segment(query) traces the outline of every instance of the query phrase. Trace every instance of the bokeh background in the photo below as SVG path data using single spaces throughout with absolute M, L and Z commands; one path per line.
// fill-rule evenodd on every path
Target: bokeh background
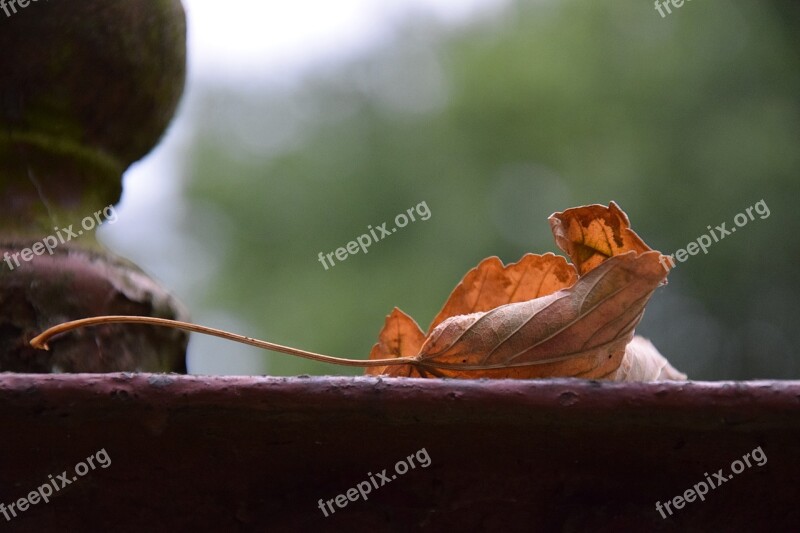
M 669 254 L 734 216 L 763 199 L 771 211 L 671 271 L 669 285 L 656 291 L 637 333 L 649 337 L 669 360 L 693 379 L 800 378 L 800 285 L 797 274 L 800 245 L 797 202 L 800 197 L 800 4 L 786 0 L 696 0 L 661 18 L 651 1 L 356 0 L 277 2 L 184 0 L 189 19 L 190 75 L 179 114 L 159 148 L 127 172 L 118 222 L 99 232 L 106 244 L 158 277 L 186 303 L 197 322 L 321 353 L 365 359 L 390 309 L 397 305 L 426 327 L 465 272 L 489 255 L 512 263 L 528 252 L 556 251 L 547 221 L 548 214 L 581 204 L 617 201 L 630 217 L 635 230 L 653 247 Z M 189 358 L 189 372 L 215 374 L 358 374 L 360 370 L 315 363 L 193 335 Z M 340 246 L 423 201 L 433 213 L 326 271 L 316 257 Z

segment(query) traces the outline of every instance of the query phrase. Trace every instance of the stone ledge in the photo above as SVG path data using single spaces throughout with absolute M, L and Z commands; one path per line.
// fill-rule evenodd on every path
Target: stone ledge
M 800 445 L 800 381 L 611 383 L 577 380 L 439 380 L 327 377 L 216 377 L 163 374 L 0 374 L 0 491 L 0 502 L 9 504 L 102 448 L 112 461 L 108 468 L 93 470 L 45 503 L 36 504 L 7 524 L 22 532 L 56 528 L 83 530 L 255 530 L 260 531 L 353 530 L 606 530 L 796 528 L 800 523 Z M 749 468 L 706 496 L 706 500 L 689 503 L 665 521 L 656 511 L 654 503 L 667 501 L 748 452 L 760 445 L 768 460 L 764 466 Z M 326 518 L 316 505 L 341 493 L 424 447 L 432 460 L 429 467 L 415 469 Z

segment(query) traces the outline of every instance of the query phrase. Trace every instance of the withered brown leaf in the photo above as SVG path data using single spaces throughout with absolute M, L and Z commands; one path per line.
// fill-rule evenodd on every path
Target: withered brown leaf
M 496 257 L 487 258 L 464 276 L 432 323 L 422 345 L 410 364 L 377 367 L 367 373 L 412 377 L 416 376 L 518 378 L 572 377 L 621 380 L 684 379 L 648 342 L 637 341 L 628 348 L 646 304 L 655 289 L 664 282 L 667 274 L 659 262 L 660 252 L 652 251 L 631 229 L 627 217 L 613 201 L 609 206 L 593 205 L 574 208 L 552 215 L 549 220 L 557 243 L 574 261 L 582 277 L 577 277 L 575 267 L 559 256 L 527 254 L 517 263 L 506 266 Z M 393 335 L 391 331 L 407 331 L 417 323 L 397 309 L 389 318 L 369 358 L 410 357 L 410 351 L 398 352 L 382 348 Z M 419 331 L 415 332 L 412 337 L 416 346 Z

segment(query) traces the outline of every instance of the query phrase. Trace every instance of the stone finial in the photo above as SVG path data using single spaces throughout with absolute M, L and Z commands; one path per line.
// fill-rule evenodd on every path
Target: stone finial
M 23 372 L 100 372 L 125 370 L 184 371 L 186 335 L 178 332 L 135 326 L 105 326 L 70 335 L 53 344 L 53 353 L 36 353 L 26 343 L 36 332 L 62 321 L 101 314 L 138 314 L 168 318 L 186 318 L 180 304 L 136 266 L 107 252 L 93 237 L 97 226 L 117 215 L 114 206 L 120 197 L 122 172 L 156 145 L 173 115 L 184 87 L 186 56 L 186 23 L 180 0 L 119 1 L 7 0 L 0 2 L 0 190 L 0 370 Z

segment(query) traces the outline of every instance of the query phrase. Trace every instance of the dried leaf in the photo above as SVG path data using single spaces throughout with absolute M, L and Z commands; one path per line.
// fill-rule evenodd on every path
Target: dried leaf
M 389 365 L 381 369 L 387 376 L 414 376 L 525 378 L 567 376 L 587 378 L 625 380 L 684 379 L 648 341 L 641 339 L 631 342 L 634 331 L 655 288 L 665 282 L 666 273 L 659 263 L 660 253 L 651 249 L 630 227 L 628 218 L 615 202 L 608 205 L 588 205 L 553 214 L 549 219 L 557 244 L 568 254 L 577 268 L 553 254 L 524 256 L 518 263 L 504 267 L 497 257 L 488 258 L 466 274 L 432 322 L 423 345 L 411 364 Z M 370 359 L 386 358 L 389 354 L 376 346 Z M 409 351 L 393 357 L 410 357 Z M 380 339 L 387 335 L 388 320 Z
M 644 252 L 653 250 L 630 228 L 629 218 L 613 200 L 608 207 L 597 204 L 569 209 L 565 211 L 552 214 L 548 219 L 557 244 L 567 254 L 582 276 L 610 257 L 631 251 Z

